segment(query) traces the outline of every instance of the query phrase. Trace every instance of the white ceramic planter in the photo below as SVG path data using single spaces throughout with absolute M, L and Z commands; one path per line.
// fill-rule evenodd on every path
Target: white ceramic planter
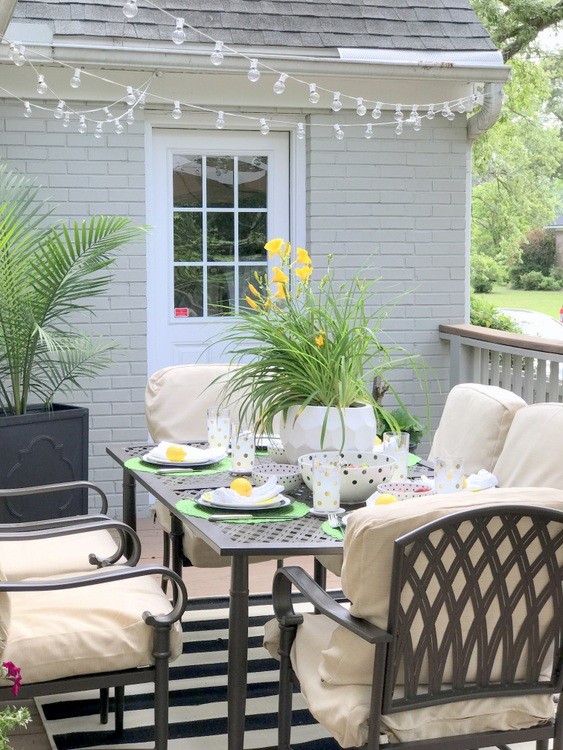
M 280 436 L 287 459 L 290 463 L 297 463 L 298 458 L 304 454 L 321 451 L 344 450 L 372 451 L 375 443 L 377 424 L 373 407 L 369 405 L 361 405 L 342 409 L 345 427 L 343 436 L 340 411 L 334 406 L 329 409 L 326 433 L 321 445 L 321 432 L 327 409 L 323 406 L 308 406 L 296 417 L 299 410 L 297 406 L 289 408 L 286 421 L 280 425 Z

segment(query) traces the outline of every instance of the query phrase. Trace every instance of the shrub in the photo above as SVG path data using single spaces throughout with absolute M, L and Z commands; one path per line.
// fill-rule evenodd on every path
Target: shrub
M 551 230 L 535 229 L 528 233 L 525 240 L 521 245 L 521 256 L 519 264 L 511 270 L 510 275 L 511 285 L 515 288 L 551 290 L 552 287 L 525 286 L 522 278 L 535 271 L 548 278 L 555 267 L 556 256 L 555 233 Z M 538 282 L 532 281 L 532 284 Z
M 478 293 L 491 293 L 494 283 L 502 280 L 503 276 L 503 271 L 500 265 L 492 258 L 483 254 L 473 254 L 471 257 L 471 284 L 474 291 Z
M 476 297 L 472 295 L 470 302 L 470 320 L 471 324 L 493 329 L 514 333 L 522 333 L 520 326 L 510 317 L 499 312 L 497 308 L 490 302 Z
M 561 289 L 562 285 L 561 278 L 554 274 L 545 275 L 539 271 L 531 271 L 520 276 L 518 288 L 526 290 L 549 291 L 557 291 Z

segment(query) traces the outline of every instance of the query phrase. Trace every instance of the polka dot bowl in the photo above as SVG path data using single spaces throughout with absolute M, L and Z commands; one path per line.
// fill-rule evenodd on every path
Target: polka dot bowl
M 366 501 L 367 506 L 375 505 L 377 498 L 381 495 L 389 494 L 394 496 L 400 501 L 414 499 L 422 499 L 437 494 L 433 488 L 421 481 L 406 481 L 404 482 L 386 482 L 379 484 L 376 491 Z
M 265 462 L 254 466 L 252 473 L 252 478 L 257 486 L 261 486 L 268 480 L 270 476 L 275 475 L 279 484 L 284 487 L 284 491 L 289 492 L 295 491 L 302 483 L 301 473 L 297 466 L 289 464 L 284 464 L 272 462 Z

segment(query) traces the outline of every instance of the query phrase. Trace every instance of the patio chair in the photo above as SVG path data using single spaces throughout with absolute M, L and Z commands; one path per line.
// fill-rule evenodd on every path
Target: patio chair
M 311 712 L 340 746 L 377 750 L 383 740 L 411 750 L 460 750 L 529 741 L 544 749 L 552 738 L 554 750 L 563 750 L 562 701 L 556 713 L 552 695 L 561 693 L 563 685 L 563 491 L 546 490 L 543 496 L 512 490 L 492 491 L 512 494 L 516 502 L 495 503 L 476 496 L 474 506 L 455 512 L 456 495 L 429 498 L 413 520 L 393 506 L 363 509 L 351 516 L 345 542 L 343 589 L 351 603 L 349 609 L 334 601 L 299 567 L 284 567 L 275 572 L 273 594 L 276 619 L 267 623 L 265 645 L 280 661 L 279 750 L 290 749 L 292 690 L 297 682 Z M 292 606 L 293 585 L 322 614 L 302 614 Z
M 175 573 L 161 566 L 136 566 L 140 553 L 140 543 L 136 534 L 121 522 L 104 519 L 90 524 L 91 531 L 113 529 L 126 536 L 132 551 L 125 564 L 80 575 L 60 575 L 24 580 L 0 581 L 0 639 L 2 660 L 12 662 L 22 669 L 23 682 L 18 698 L 25 699 L 41 696 L 95 689 L 106 691 L 113 687 L 115 691 L 115 732 L 117 740 L 124 734 L 124 690 L 126 685 L 154 682 L 155 750 L 166 750 L 168 743 L 168 685 L 169 663 L 182 652 L 180 619 L 187 604 L 187 594 L 183 582 Z M 83 523 L 46 529 L 0 531 L 0 543 L 18 549 L 22 542 L 30 546 L 50 538 L 63 545 L 73 536 L 83 534 Z M 173 607 L 162 591 L 156 576 L 172 582 L 174 593 Z M 0 687 L 0 701 L 11 700 L 9 687 Z
M 150 437 L 156 443 L 161 441 L 186 442 L 207 439 L 207 408 L 220 404 L 223 382 L 214 383 L 219 376 L 226 376 L 231 368 L 229 364 L 172 365 L 156 372 L 149 379 L 145 393 L 145 413 Z M 154 506 L 155 518 L 163 530 L 164 546 L 163 564 L 180 573 L 183 564 L 199 567 L 228 567 L 231 563 L 230 558 L 218 555 L 208 544 L 191 532 L 185 523 L 181 536 L 171 534 L 172 528 L 171 514 L 163 504 L 157 501 Z M 253 557 L 249 562 L 261 562 L 272 558 L 264 557 Z M 237 414 L 236 403 L 229 406 L 233 419 Z

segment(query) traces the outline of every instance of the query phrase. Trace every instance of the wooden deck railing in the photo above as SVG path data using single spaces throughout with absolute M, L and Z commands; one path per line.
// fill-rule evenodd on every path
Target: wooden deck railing
M 475 382 L 500 386 L 521 396 L 527 403 L 563 401 L 563 342 L 551 339 L 505 332 L 467 324 L 452 325 L 444 324 L 439 327 L 441 339 L 450 342 L 450 388 L 461 382 Z

